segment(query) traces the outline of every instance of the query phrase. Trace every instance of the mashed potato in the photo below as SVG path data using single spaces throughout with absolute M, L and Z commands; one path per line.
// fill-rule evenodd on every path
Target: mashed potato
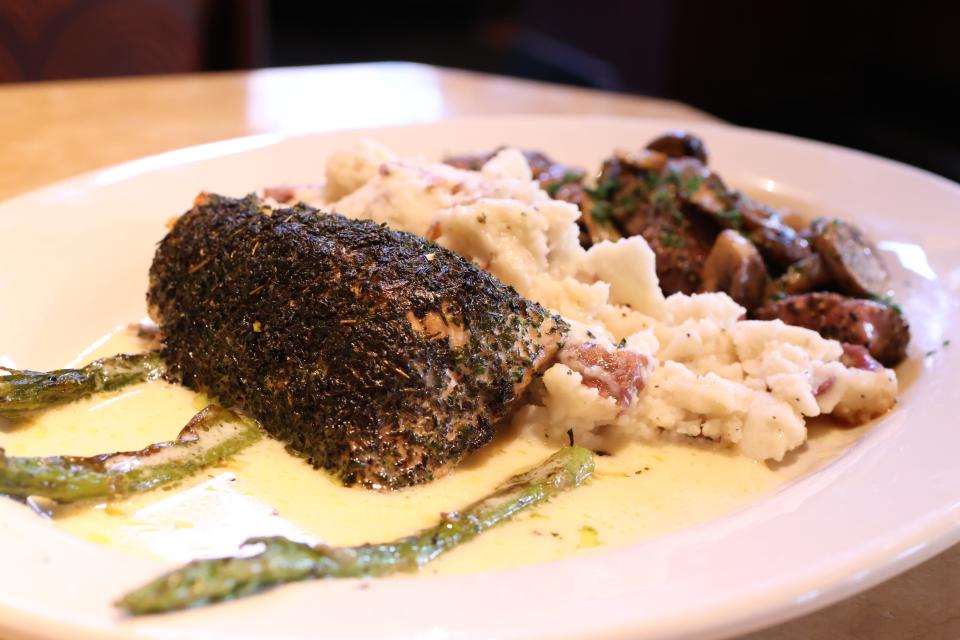
M 572 326 L 562 353 L 533 388 L 530 404 L 517 413 L 517 420 L 543 437 L 610 451 L 629 440 L 665 437 L 706 439 L 735 447 L 751 458 L 778 460 L 807 440 L 805 419 L 827 413 L 858 423 L 886 412 L 895 402 L 897 382 L 894 372 L 881 368 L 869 370 L 844 366 L 842 345 L 814 332 L 775 321 L 743 321 L 744 309 L 723 293 L 663 296 L 659 287 L 653 252 L 639 236 L 582 248 L 578 241 L 577 206 L 550 198 L 533 179 L 522 153 L 511 148 L 498 153 L 479 171 L 466 171 L 423 159 L 402 159 L 376 143 L 369 142 L 335 153 L 327 165 L 325 197 L 309 203 L 350 217 L 370 219 L 427 237 L 475 262 L 521 293 L 562 315 Z

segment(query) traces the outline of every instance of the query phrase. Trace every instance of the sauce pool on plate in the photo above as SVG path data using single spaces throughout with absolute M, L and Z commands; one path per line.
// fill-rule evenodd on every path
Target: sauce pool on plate
M 397 491 L 378 492 L 342 486 L 337 479 L 288 453 L 280 442 L 267 438 L 220 466 L 211 468 L 176 486 L 109 502 L 60 505 L 40 500 L 31 501 L 35 509 L 59 527 L 90 542 L 177 561 L 232 554 L 246 537 L 281 534 L 294 539 L 344 545 L 390 540 L 434 524 L 440 513 L 455 511 L 487 493 L 507 477 L 544 459 L 558 447 L 515 425 L 448 475 L 431 483 Z M 584 486 L 500 526 L 431 563 L 423 573 L 449 574 L 510 567 L 558 559 L 586 550 L 629 543 L 674 531 L 720 516 L 772 492 L 780 484 L 826 459 L 826 453 L 856 438 L 861 429 L 829 430 L 813 437 L 807 462 L 774 467 L 714 446 L 683 443 L 629 444 L 612 455 L 597 456 L 595 476 Z M 149 443 L 172 439 L 208 399 L 185 388 L 164 382 L 151 382 L 59 407 L 11 425 L 0 433 L 0 443 L 11 456 L 84 455 L 141 448 Z M 131 330 L 119 330 L 84 354 L 83 361 L 115 353 L 142 351 L 146 346 Z

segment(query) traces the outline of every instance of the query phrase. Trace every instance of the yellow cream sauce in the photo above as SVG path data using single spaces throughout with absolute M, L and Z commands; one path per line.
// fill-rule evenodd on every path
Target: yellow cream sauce
M 555 447 L 521 431 L 506 432 L 447 476 L 424 486 L 391 493 L 343 487 L 334 477 L 287 453 L 281 443 L 268 438 L 227 462 L 177 486 L 109 502 L 58 505 L 40 500 L 30 501 L 38 513 L 65 530 L 90 541 L 130 551 L 183 561 L 196 557 L 232 554 L 245 538 L 256 535 L 280 535 L 335 544 L 354 544 L 389 540 L 434 524 L 441 512 L 453 511 L 484 495 L 505 478 L 547 457 Z M 447 574 L 501 568 L 557 559 L 597 547 L 620 545 L 676 530 L 720 516 L 772 492 L 779 485 L 827 458 L 810 452 L 810 459 L 775 468 L 715 447 L 673 443 L 635 444 L 608 456 L 597 457 L 596 473 L 585 485 L 487 532 L 426 567 L 424 572 Z M 0 429 L 0 444 L 10 456 L 85 455 L 122 450 L 135 450 L 155 442 L 171 440 L 207 400 L 189 390 L 163 382 L 151 382 L 59 407 Z M 143 351 L 144 345 L 130 330 L 120 330 L 84 354 L 82 361 L 114 353 Z M 820 430 L 820 450 L 833 452 L 858 435 L 855 431 Z

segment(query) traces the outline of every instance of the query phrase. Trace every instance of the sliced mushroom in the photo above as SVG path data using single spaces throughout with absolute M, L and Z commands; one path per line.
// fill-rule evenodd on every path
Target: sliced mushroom
M 698 137 L 688 132 L 681 130 L 673 130 L 668 132 L 652 141 L 647 145 L 647 149 L 662 153 L 672 158 L 685 157 L 693 157 L 707 165 L 707 153 L 703 141 Z
M 812 220 L 807 214 L 789 209 L 781 210 L 781 219 L 784 224 L 790 227 L 799 233 L 809 229 L 812 222 Z
M 786 295 L 792 295 L 810 292 L 827 286 L 831 280 L 831 276 L 819 254 L 812 254 L 789 266 L 784 274 L 768 284 L 765 297 L 769 299 L 777 299 Z
M 557 163 L 544 153 L 534 150 L 521 150 L 531 170 L 532 177 L 540 183 L 541 187 L 553 196 L 560 187 L 566 184 L 579 184 L 585 176 L 585 172 L 582 168 Z M 469 170 L 480 170 L 490 159 L 507 147 L 501 146 L 492 151 L 481 153 L 446 157 L 442 162 L 460 169 Z
M 729 190 L 720 177 L 699 160 L 693 157 L 669 158 L 658 175 L 648 176 L 649 191 L 648 196 L 662 208 L 664 196 L 672 196 L 674 210 L 680 211 L 687 217 L 704 220 L 713 231 L 709 239 L 711 247 L 716 235 L 722 228 L 741 229 L 738 221 L 731 217 L 736 201 L 735 192 Z
M 783 223 L 777 211 L 738 192 L 731 191 L 725 198 L 715 198 L 720 202 L 728 203 L 726 209 L 721 211 L 710 211 L 718 222 L 728 228 L 746 232 L 751 241 L 757 246 L 767 263 L 784 268 L 810 255 L 811 251 L 808 241 L 790 227 Z
M 541 152 L 537 151 L 524 150 L 523 153 L 531 170 L 533 178 L 539 182 L 543 188 L 553 195 L 560 186 L 567 184 L 576 184 L 581 182 L 585 176 L 585 171 L 581 168 L 563 164 L 556 162 Z
M 584 205 L 590 198 L 582 184 L 573 182 L 560 185 L 556 190 L 553 198 L 574 204 L 582 209 Z
M 612 177 L 627 168 L 634 169 L 642 172 L 647 171 L 659 172 L 663 170 L 669 158 L 665 154 L 648 149 L 632 151 L 617 150 L 612 158 L 606 161 L 602 170 L 600 181 L 602 182 L 606 174 Z
M 762 302 L 766 281 L 766 269 L 762 258 L 756 247 L 738 233 L 731 230 L 725 230 L 719 234 L 703 266 L 700 291 L 724 291 L 750 312 Z
M 811 250 L 808 241 L 793 229 L 782 222 L 776 211 L 737 192 L 729 190 L 715 174 L 709 173 L 700 184 L 698 189 L 689 198 L 689 202 L 711 217 L 719 224 L 728 229 L 746 232 L 768 263 L 784 268 L 811 255 Z
M 813 222 L 813 246 L 817 253 L 822 255 L 827 267 L 842 290 L 852 295 L 860 297 L 869 297 L 880 296 L 886 293 L 889 281 L 889 273 L 876 247 L 858 227 L 840 220 L 829 220 L 821 218 Z
M 443 159 L 443 163 L 459 169 L 466 170 L 479 171 L 485 163 L 491 159 L 500 148 L 496 150 L 482 153 L 448 156 Z
M 736 210 L 740 215 L 739 221 L 743 228 L 749 231 L 755 230 L 762 227 L 773 226 L 784 226 L 777 211 L 770 207 L 739 192 L 734 192 Z
M 749 233 L 749 238 L 758 248 L 768 262 L 782 268 L 787 267 L 810 256 L 812 252 L 808 242 L 789 227 L 781 224 L 776 220 L 767 225 L 759 227 Z

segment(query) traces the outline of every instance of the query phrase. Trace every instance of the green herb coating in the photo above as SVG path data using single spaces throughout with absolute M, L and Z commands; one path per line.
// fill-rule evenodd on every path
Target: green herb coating
M 351 547 L 312 546 L 280 537 L 254 538 L 245 542 L 244 546 L 260 544 L 265 548 L 253 556 L 194 561 L 155 580 L 123 597 L 116 605 L 134 615 L 172 611 L 249 595 L 278 584 L 310 579 L 380 576 L 396 572 L 414 571 L 441 555 L 523 510 L 540 504 L 567 490 L 580 486 L 593 473 L 594 463 L 591 451 L 578 447 L 565 447 L 529 471 L 512 477 L 489 495 L 458 512 L 443 514 L 438 525 L 389 543 L 367 544 Z
M 150 352 L 142 354 L 123 354 L 97 360 L 79 369 L 63 369 L 41 372 L 0 367 L 0 371 L 6 371 L 9 375 L 0 376 L 0 417 L 15 417 L 26 412 L 37 410 L 72 401 L 100 392 L 116 390 L 125 386 L 160 377 L 165 369 L 165 364 L 159 353 Z
M 204 194 L 161 243 L 152 266 L 148 299 L 165 341 L 164 354 L 173 375 L 192 388 L 209 392 L 228 406 L 240 406 L 263 423 L 265 429 L 314 464 L 334 471 L 347 484 L 359 483 L 372 488 L 395 488 L 429 481 L 455 466 L 467 453 L 491 441 L 495 423 L 507 415 L 535 374 L 548 364 L 563 338 L 565 323 L 456 254 L 412 234 L 396 232 L 375 223 L 321 213 L 304 205 L 273 211 L 252 196 L 240 200 Z
M 71 502 L 92 498 L 109 498 L 141 492 L 180 480 L 233 455 L 260 439 L 262 432 L 255 421 L 218 406 L 210 405 L 192 418 L 174 441 L 154 444 L 139 451 L 102 454 L 88 457 L 60 456 L 37 458 L 6 457 L 0 448 L 0 493 L 19 497 L 42 496 L 62 502 Z

